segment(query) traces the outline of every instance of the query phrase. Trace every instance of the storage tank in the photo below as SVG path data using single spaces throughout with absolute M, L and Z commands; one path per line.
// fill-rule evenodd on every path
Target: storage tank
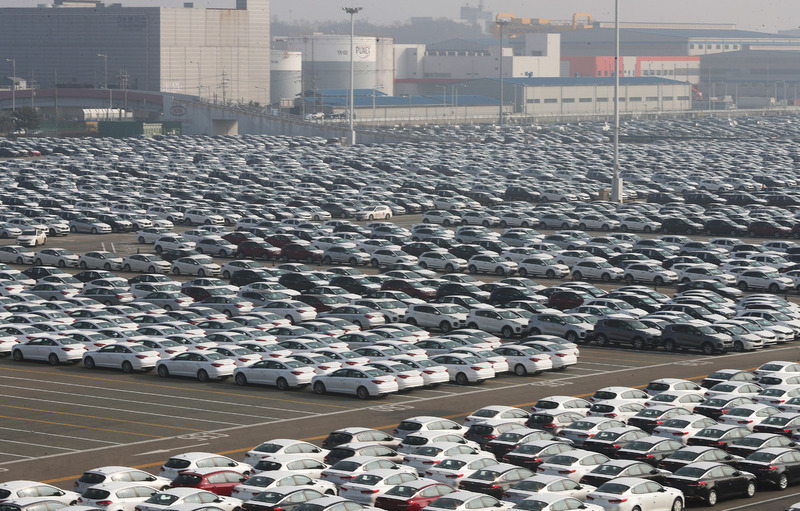
M 303 68 L 303 86 L 306 90 L 313 89 L 344 89 L 350 87 L 350 35 L 326 34 L 312 34 L 314 35 L 289 37 L 287 42 L 290 50 L 302 52 Z M 376 87 L 376 58 L 379 38 L 374 37 L 357 36 L 353 38 L 354 51 L 354 89 L 371 89 Z
M 273 105 L 281 105 L 281 100 L 290 101 L 294 101 L 302 91 L 302 85 L 301 81 L 302 73 L 302 55 L 300 51 L 271 50 L 270 55 L 270 103 Z

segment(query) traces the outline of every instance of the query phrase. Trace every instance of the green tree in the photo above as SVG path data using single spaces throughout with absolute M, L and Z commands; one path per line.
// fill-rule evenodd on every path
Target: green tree
M 13 123 L 10 111 L 0 111 L 0 134 L 7 134 L 13 131 Z
M 15 129 L 15 131 L 23 131 L 28 133 L 39 128 L 41 119 L 37 109 L 30 107 L 23 107 L 16 110 L 12 115 Z

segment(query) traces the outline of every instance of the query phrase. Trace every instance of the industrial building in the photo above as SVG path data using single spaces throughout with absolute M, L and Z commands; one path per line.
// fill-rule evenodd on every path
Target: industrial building
M 31 8 L 0 8 L 0 46 L 6 59 L 0 59 L 0 75 L 22 77 L 42 88 L 99 88 L 168 92 L 197 95 L 222 102 L 258 102 L 269 96 L 270 78 L 270 35 L 269 0 L 236 0 L 235 8 L 225 9 L 196 8 L 189 2 L 184 8 L 124 7 L 119 4 L 105 5 L 95 1 L 78 0 Z M 111 93 L 115 108 L 119 106 L 123 93 Z
M 631 77 L 652 76 L 696 83 L 700 81 L 700 57 L 694 56 L 620 56 L 619 71 L 620 76 Z M 562 56 L 562 76 L 585 77 L 608 77 L 614 75 L 615 56 Z

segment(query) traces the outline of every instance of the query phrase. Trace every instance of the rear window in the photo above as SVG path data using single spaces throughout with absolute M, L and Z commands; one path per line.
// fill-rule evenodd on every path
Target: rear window
M 558 407 L 558 403 L 554 401 L 550 401 L 543 400 L 536 402 L 535 408 L 542 409 L 554 409 Z
M 79 478 L 78 482 L 85 483 L 91 485 L 99 484 L 106 480 L 106 476 L 101 474 L 86 472 Z M 2 498 L 3 492 L 6 490 L 0 490 L 0 498 Z
M 417 431 L 422 428 L 422 424 L 417 422 L 403 421 L 398 425 L 397 429 L 404 431 Z
M 492 433 L 494 428 L 491 426 L 483 424 L 479 424 L 471 426 L 468 433 L 472 434 L 481 435 L 486 435 Z
M 282 463 L 271 461 L 266 459 L 264 460 L 260 460 L 254 467 L 256 470 L 264 472 L 265 471 L 273 471 L 282 469 Z
M 166 507 L 169 506 L 180 498 L 176 495 L 165 493 L 159 493 L 152 496 L 145 501 L 145 503 L 161 505 Z
M 339 459 L 351 457 L 355 454 L 353 449 L 335 448 L 329 452 L 330 458 L 334 458 Z
M 189 467 L 191 463 L 187 460 L 176 458 L 171 458 L 166 462 L 164 466 L 168 468 L 181 469 Z
M 655 382 L 647 385 L 646 389 L 648 390 L 655 391 L 664 391 L 669 390 L 670 386 L 666 383 L 661 383 Z
M 385 493 L 387 495 L 397 496 L 404 497 L 410 497 L 414 495 L 419 489 L 413 487 L 400 485 L 392 488 Z
M 202 477 L 198 475 L 192 474 L 179 474 L 174 481 L 175 486 L 194 486 L 202 482 Z
M 106 490 L 90 488 L 85 491 L 82 496 L 88 499 L 96 500 L 100 500 L 105 499 L 110 495 L 110 492 Z
M 361 465 L 356 462 L 343 460 L 336 463 L 330 468 L 346 472 L 352 472 L 358 469 Z
M 403 444 L 410 445 L 415 445 L 419 446 L 428 443 L 428 439 L 424 437 L 408 436 L 403 440 Z

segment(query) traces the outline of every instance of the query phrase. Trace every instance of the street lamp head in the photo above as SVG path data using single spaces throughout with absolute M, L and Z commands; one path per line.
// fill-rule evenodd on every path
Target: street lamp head
M 360 7 L 342 7 L 343 10 L 347 13 L 351 15 L 357 14 L 359 12 L 364 8 Z
M 105 57 L 108 55 L 101 53 L 97 53 L 97 56 L 101 57 Z

